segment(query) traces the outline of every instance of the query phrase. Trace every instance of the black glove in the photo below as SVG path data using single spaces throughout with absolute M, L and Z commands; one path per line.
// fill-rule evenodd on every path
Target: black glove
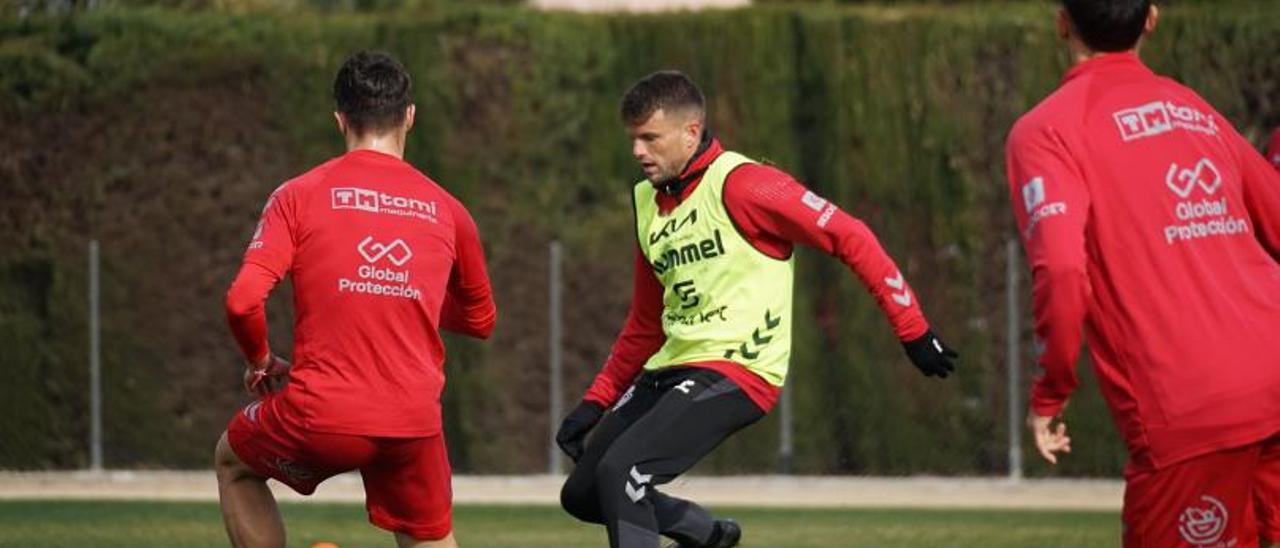
M 604 407 L 597 403 L 584 401 L 565 417 L 555 437 L 556 442 L 563 452 L 576 462 L 580 459 L 584 451 L 584 441 L 587 434 L 601 418 L 604 413 Z
M 941 378 L 945 378 L 956 369 L 952 361 L 958 358 L 958 353 L 947 346 L 930 330 L 920 337 L 902 344 L 910 361 L 926 376 L 937 376 Z

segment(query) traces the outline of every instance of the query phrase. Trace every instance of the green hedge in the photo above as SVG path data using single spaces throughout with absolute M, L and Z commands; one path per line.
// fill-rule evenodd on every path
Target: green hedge
M 1001 7 L 773 7 L 676 15 L 586 16 L 493 6 L 377 14 L 198 14 L 153 10 L 104 10 L 65 19 L 0 20 L 0 281 L 0 402 L 0 468 L 66 468 L 87 464 L 85 245 L 91 237 L 102 241 L 107 466 L 115 467 L 205 467 L 218 434 L 240 404 L 239 359 L 222 317 L 222 298 L 265 197 L 280 182 L 341 151 L 327 92 L 338 64 L 353 50 L 374 46 L 396 52 L 413 72 L 419 113 L 407 156 L 469 204 L 485 238 L 501 311 L 498 333 L 490 344 L 451 339 L 445 412 L 457 469 L 472 472 L 534 472 L 546 469 L 546 243 L 558 238 L 565 244 L 567 406 L 581 393 L 607 353 L 628 306 L 632 245 L 627 187 L 637 176 L 615 113 L 618 96 L 632 81 L 657 68 L 680 67 L 702 84 L 710 99 L 711 124 L 729 147 L 777 163 L 869 223 L 911 279 L 934 325 L 963 355 L 961 374 L 945 383 L 922 378 L 908 365 L 879 311 L 842 265 L 810 251 L 800 253 L 794 370 L 796 470 L 803 473 L 1002 474 L 1006 465 L 1003 245 L 1013 230 L 1003 183 L 1003 138 L 1015 118 L 1054 88 L 1066 62 L 1052 31 L 1050 3 Z M 1280 22 L 1267 2 L 1243 2 L 1226 9 L 1182 5 L 1166 12 L 1159 34 L 1143 51 L 1155 68 L 1194 85 L 1252 138 L 1279 121 Z M 1068 416 L 1078 443 L 1059 471 L 1032 465 L 1035 474 L 1112 475 L 1120 471 L 1125 453 L 1088 374 Z M 707 472 L 770 471 L 778 465 L 776 415 L 729 441 L 700 470 Z M 289 348 L 288 290 L 269 302 L 274 347 Z M 1029 355 L 1014 362 L 1030 373 Z

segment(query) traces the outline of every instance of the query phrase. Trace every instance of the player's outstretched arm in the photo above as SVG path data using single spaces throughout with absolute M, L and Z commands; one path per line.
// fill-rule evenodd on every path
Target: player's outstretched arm
M 1250 143 L 1232 129 L 1227 136 L 1232 142 L 1240 165 L 1245 205 L 1254 226 L 1255 236 L 1275 261 L 1280 262 L 1280 129 L 1271 143 L 1269 154 L 1277 162 L 1274 166 L 1254 149 Z
M 915 294 L 902 273 L 866 224 L 843 211 L 834 204 L 812 192 L 781 170 L 766 165 L 747 165 L 735 170 L 726 183 L 725 202 L 731 216 L 750 241 L 766 254 L 789 254 L 791 244 L 801 244 L 816 248 L 844 263 L 874 298 L 892 326 L 911 362 L 927 376 L 946 377 L 954 371 L 958 354 L 943 343 L 929 327 Z
M 492 334 L 496 324 L 497 312 L 487 271 L 484 253 L 477 228 L 472 217 L 458 201 L 450 201 L 454 212 L 456 256 L 441 311 L 440 326 L 444 329 L 467 336 L 486 339 Z

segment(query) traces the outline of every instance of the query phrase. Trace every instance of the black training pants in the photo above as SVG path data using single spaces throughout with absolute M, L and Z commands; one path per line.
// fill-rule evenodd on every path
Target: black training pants
M 765 413 L 732 381 L 713 371 L 681 367 L 643 374 L 595 429 L 579 462 L 562 489 L 561 504 L 568 513 L 584 521 L 606 525 L 611 548 L 657 548 L 660 534 L 693 546 L 703 545 L 710 538 L 714 521 L 710 514 L 697 504 L 660 493 L 654 487 L 668 482 L 693 466 L 731 434 L 762 418 Z

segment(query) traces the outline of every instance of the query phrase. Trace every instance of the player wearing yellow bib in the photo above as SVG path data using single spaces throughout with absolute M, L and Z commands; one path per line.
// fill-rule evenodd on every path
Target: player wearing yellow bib
M 696 85 L 680 72 L 662 71 L 640 80 L 624 95 L 621 111 L 632 141 L 632 152 L 647 177 L 633 188 L 637 246 L 633 301 L 626 323 L 605 366 L 578 407 L 562 423 L 556 442 L 578 463 L 561 492 L 562 505 L 573 517 L 606 526 L 612 548 L 656 548 L 663 534 L 684 547 L 725 547 L 738 545 L 742 530 L 732 520 L 717 520 L 697 504 L 663 494 L 654 488 L 684 473 L 731 434 L 763 417 L 774 405 L 786 380 L 790 352 L 794 243 L 820 248 L 848 265 L 884 311 L 912 361 L 925 375 L 948 376 L 956 356 L 931 333 L 911 287 L 865 225 L 805 188 L 784 172 L 722 148 L 705 128 L 704 100 Z M 584 437 L 599 422 L 590 443 L 584 448 Z

